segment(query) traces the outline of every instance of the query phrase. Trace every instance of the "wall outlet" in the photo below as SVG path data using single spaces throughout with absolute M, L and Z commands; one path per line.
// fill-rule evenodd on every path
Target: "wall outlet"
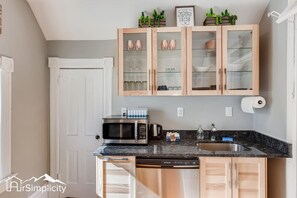
M 183 107 L 178 107 L 177 110 L 177 117 L 183 117 Z
M 121 114 L 122 116 L 127 115 L 127 108 L 121 108 Z
M 232 107 L 225 107 L 225 116 L 228 117 L 232 117 L 233 116 Z

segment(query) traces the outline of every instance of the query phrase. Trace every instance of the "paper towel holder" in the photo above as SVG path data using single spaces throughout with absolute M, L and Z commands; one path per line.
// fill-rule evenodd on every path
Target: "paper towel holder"
M 248 97 L 243 97 L 241 101 L 241 108 L 243 112 L 248 113 L 255 113 L 254 109 L 264 108 L 262 107 L 264 107 L 266 103 L 265 98 L 264 98 L 261 96 L 250 96 Z

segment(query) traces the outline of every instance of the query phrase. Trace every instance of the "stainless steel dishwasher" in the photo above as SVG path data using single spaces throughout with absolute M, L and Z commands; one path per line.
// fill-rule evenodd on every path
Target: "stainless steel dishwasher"
M 169 158 L 136 158 L 136 162 L 137 192 L 137 198 L 199 198 L 199 159 L 197 158 L 167 159 Z

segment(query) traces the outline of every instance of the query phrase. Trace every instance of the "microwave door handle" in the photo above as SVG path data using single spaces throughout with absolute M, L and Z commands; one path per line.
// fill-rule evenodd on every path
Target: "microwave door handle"
M 135 142 L 139 141 L 138 140 L 138 136 L 137 131 L 138 124 L 136 120 L 135 123 L 135 128 L 134 132 L 135 138 Z

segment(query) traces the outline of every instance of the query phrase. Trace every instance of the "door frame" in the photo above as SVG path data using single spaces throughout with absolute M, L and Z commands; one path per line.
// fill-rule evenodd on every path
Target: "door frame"
M 297 156 L 296 158 L 297 150 L 297 136 L 296 132 L 297 126 L 297 95 L 296 97 L 297 89 L 296 85 L 297 79 L 297 61 L 295 57 L 297 57 L 297 13 L 295 15 L 289 18 L 287 24 L 287 96 L 286 100 L 287 104 L 287 124 L 286 122 L 287 130 L 287 142 L 292 143 L 292 158 L 286 158 L 286 197 L 292 198 L 297 196 L 297 189 L 296 191 L 297 179 L 296 180 L 297 173 L 296 169 L 297 163 Z
M 111 115 L 112 109 L 112 78 L 113 58 L 109 57 L 100 59 L 67 59 L 55 57 L 48 57 L 48 66 L 50 69 L 50 176 L 54 178 L 59 179 L 59 174 L 60 170 L 59 163 L 59 109 L 60 111 L 59 102 L 59 89 L 60 69 L 103 69 L 104 82 L 103 89 L 104 96 L 103 101 L 103 116 Z M 59 197 L 59 193 L 54 193 L 50 192 L 50 197 Z

